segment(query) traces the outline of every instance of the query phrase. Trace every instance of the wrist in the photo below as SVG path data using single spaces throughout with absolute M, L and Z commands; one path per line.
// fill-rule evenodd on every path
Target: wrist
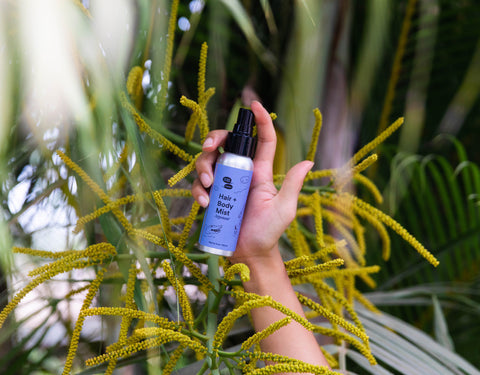
M 235 263 L 243 263 L 247 265 L 250 271 L 250 280 L 243 283 L 245 291 L 256 293 L 260 295 L 270 295 L 272 291 L 287 282 L 290 284 L 283 260 L 276 245 L 275 248 L 267 254 L 262 254 L 262 256 L 257 256 L 240 259 L 235 259 Z

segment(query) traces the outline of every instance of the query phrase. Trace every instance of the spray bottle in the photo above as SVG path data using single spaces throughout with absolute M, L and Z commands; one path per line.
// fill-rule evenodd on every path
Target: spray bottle
M 254 115 L 250 110 L 241 108 L 238 114 L 237 121 L 232 132 L 228 133 L 224 150 L 217 160 L 215 168 L 214 179 L 210 192 L 210 203 L 206 210 L 199 241 L 200 250 L 218 255 L 231 256 L 235 250 L 251 181 L 253 170 L 253 163 L 252 159 L 255 151 L 256 139 L 252 136 L 253 132 Z

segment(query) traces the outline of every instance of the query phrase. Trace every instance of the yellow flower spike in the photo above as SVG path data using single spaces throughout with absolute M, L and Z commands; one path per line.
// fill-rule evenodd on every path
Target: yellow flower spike
M 353 229 L 354 227 L 354 216 L 344 216 L 343 214 L 333 210 L 327 209 L 329 208 L 322 207 L 322 212 L 325 219 L 331 223 L 337 223 L 349 229 Z
M 355 280 L 354 276 L 350 275 L 345 277 L 346 291 L 346 297 L 349 303 L 349 304 L 353 304 L 353 300 L 355 287 Z
M 23 289 L 16 293 L 12 299 L 3 309 L 0 313 L 0 327 L 1 329 L 6 319 L 16 306 L 20 303 L 23 298 L 35 288 L 42 283 L 57 275 L 63 271 L 54 272 L 50 271 L 43 274 L 33 280 L 28 284 Z
M 304 236 L 298 228 L 298 223 L 296 219 L 294 219 L 286 231 L 287 237 L 290 241 L 292 245 L 294 252 L 297 257 L 305 255 L 310 255 L 311 253 L 307 242 Z
M 320 349 L 331 368 L 336 368 L 340 365 L 339 364 L 335 357 L 327 351 L 324 347 L 320 347 Z
M 343 240 L 337 242 L 333 244 L 320 249 L 316 252 L 311 255 L 312 259 L 322 259 L 326 261 L 329 254 L 333 252 L 336 252 L 339 247 L 343 247 L 347 246 L 347 242 L 343 238 Z
M 84 291 L 89 289 L 90 285 L 91 284 L 88 284 L 84 286 L 76 289 L 74 289 L 67 293 L 63 298 L 66 300 L 80 293 L 84 292 Z
M 279 364 L 269 365 L 263 368 L 252 370 L 254 371 L 247 373 L 250 375 L 266 375 L 282 373 L 304 373 L 326 375 L 335 374 L 333 375 L 338 375 L 339 373 L 329 370 L 328 367 L 322 366 L 318 366 L 302 362 L 303 363 L 283 363 Z
M 349 268 L 339 269 L 324 271 L 320 271 L 314 275 L 299 276 L 291 280 L 293 285 L 297 285 L 305 283 L 313 283 L 320 279 L 342 277 L 349 275 L 357 276 L 362 278 L 370 287 L 375 287 L 375 283 L 373 286 L 368 283 L 374 283 L 374 281 L 363 277 L 365 276 L 369 276 L 370 273 L 375 273 L 379 272 L 380 268 L 377 264 L 374 266 L 363 267 Z M 337 288 L 343 285 L 343 281 L 342 284 L 337 286 Z
M 275 174 L 273 177 L 273 181 L 275 185 L 280 185 L 282 184 L 284 180 L 286 175 L 284 174 Z
M 352 168 L 352 172 L 351 174 L 352 176 L 360 173 L 364 171 L 378 160 L 378 155 L 376 154 L 372 154 L 360 163 L 356 165 Z
M 180 326 L 174 322 L 167 319 L 168 318 L 161 317 L 153 313 L 149 313 L 135 309 L 116 307 L 99 307 L 95 308 L 90 308 L 81 310 L 80 315 L 85 317 L 88 316 L 110 316 L 127 317 L 131 319 L 137 319 L 146 321 L 154 323 L 163 328 L 167 330 L 177 330 Z
M 189 269 L 190 273 L 199 280 L 201 284 L 200 289 L 205 293 L 213 288 L 213 286 L 208 278 L 203 274 L 199 267 L 194 264 L 192 260 L 187 257 L 184 253 L 182 249 L 174 246 L 170 243 L 166 242 L 163 238 L 160 237 L 140 229 L 134 229 L 131 233 L 132 235 L 140 237 L 152 243 L 167 249 L 174 255 L 176 259 Z
M 170 222 L 172 226 L 177 226 L 185 224 L 188 218 L 188 216 L 178 216 L 180 217 L 170 218 Z M 159 228 L 159 226 L 157 225 L 146 227 L 150 230 L 155 230 L 158 226 Z
M 160 111 L 161 114 L 165 108 L 165 105 L 167 97 L 168 83 L 170 80 L 170 75 L 172 60 L 174 43 L 175 31 L 177 19 L 179 0 L 173 0 L 170 10 L 170 16 L 168 25 L 167 36 L 167 43 L 165 53 L 165 57 L 164 64 L 162 68 L 162 77 L 160 85 L 159 100 L 157 107 Z
M 349 322 L 342 317 L 333 313 L 324 307 L 315 302 L 308 298 L 298 293 L 297 292 L 297 296 L 300 302 L 300 303 L 323 316 L 331 322 L 333 322 L 337 325 L 342 327 L 359 338 L 366 344 L 368 343 L 369 339 L 364 330 L 364 329 L 358 327 Z
M 300 267 L 312 264 L 313 259 L 312 256 L 309 256 L 305 255 L 303 256 L 297 257 L 290 260 L 284 262 L 285 268 L 288 271 L 293 270 Z
M 345 278 L 341 275 L 337 274 L 332 276 L 335 285 L 337 290 L 340 295 L 345 296 L 345 288 L 344 282 Z M 339 316 L 343 316 L 343 307 L 338 301 L 334 301 L 333 305 L 333 309 Z M 334 328 L 337 329 L 336 325 Z
M 206 105 L 215 92 L 215 88 L 210 88 L 205 91 L 205 86 L 206 66 L 208 46 L 205 41 L 202 45 L 200 55 L 198 79 L 197 87 L 198 91 L 198 107 L 192 114 L 187 124 L 187 127 L 185 133 L 185 138 L 186 142 L 190 142 L 193 138 L 196 123 L 199 125 L 201 141 L 203 143 L 209 131 L 208 120 L 206 109 Z
M 363 225 L 361 225 L 357 218 L 354 218 L 353 224 L 353 228 L 356 240 L 357 243 L 360 251 L 360 256 L 358 257 L 358 261 L 360 265 L 364 266 L 366 263 L 364 257 L 366 250 L 365 233 L 365 229 Z
M 362 200 L 356 197 L 352 196 L 345 196 L 353 202 L 353 209 L 357 212 L 363 211 L 368 213 L 375 217 L 393 230 L 414 248 L 421 255 L 429 262 L 434 266 L 438 266 L 439 262 L 423 245 L 395 220 L 381 211 Z
M 388 233 L 383 223 L 374 216 L 370 215 L 363 210 L 359 210 L 357 213 L 372 225 L 377 232 L 382 241 L 382 256 L 383 260 L 387 261 L 390 257 L 391 247 L 391 241 Z
M 198 97 L 199 103 L 204 103 L 204 98 L 203 96 L 205 92 L 205 87 L 206 67 L 208 47 L 207 42 L 203 42 L 201 47 L 200 54 L 199 64 L 198 81 L 197 88 L 198 86 Z
M 204 111 L 204 115 L 200 117 L 199 122 L 200 136 L 200 140 L 202 144 L 203 144 L 209 132 L 209 123 L 206 110 L 204 107 L 203 113 Z M 209 99 L 213 94 L 215 92 L 213 88 L 210 88 L 206 93 L 206 97 Z
M 121 92 L 120 95 L 121 102 L 123 107 L 130 113 L 140 130 L 145 133 L 164 147 L 168 151 L 179 157 L 185 161 L 190 162 L 193 158 L 193 156 L 189 154 L 179 147 L 162 135 L 150 127 L 147 123 L 132 105 L 128 101 L 126 97 L 124 92 Z
M 84 311 L 91 305 L 93 299 L 97 293 L 99 289 L 105 273 L 107 269 L 103 268 L 98 271 L 95 279 L 91 282 L 89 290 L 84 300 L 80 309 L 80 313 L 75 324 L 75 327 L 71 336 L 69 348 L 64 367 L 62 375 L 70 374 L 73 366 L 73 361 L 77 351 L 79 340 L 85 317 L 82 313 Z
M 104 248 L 98 245 L 108 245 L 113 248 L 112 252 L 107 253 L 107 256 L 98 258 L 100 259 L 96 261 L 91 260 L 87 261 L 79 261 L 74 257 L 68 262 L 64 259 L 59 259 L 52 263 L 39 267 L 29 273 L 39 277 L 37 277 L 29 283 L 21 290 L 16 294 L 0 313 L 0 328 L 2 327 L 7 317 L 26 295 L 42 283 L 61 273 L 67 272 L 73 269 L 85 268 L 99 263 L 116 250 L 111 244 L 96 244 L 89 247 L 97 247 Z M 66 256 L 71 258 L 71 255 Z
M 256 333 L 243 342 L 241 346 L 241 350 L 248 350 L 252 346 L 258 343 L 281 328 L 289 324 L 292 320 L 289 316 L 279 320 L 271 324 L 266 328 Z
M 306 160 L 314 161 L 315 156 L 318 142 L 318 140 L 322 125 L 322 116 L 320 111 L 317 107 L 313 112 L 315 117 L 315 122 L 314 127 L 312 133 L 312 137 L 311 141 L 307 155 Z
M 111 352 L 89 359 L 85 362 L 87 366 L 94 366 L 110 360 L 130 356 L 135 353 L 144 350 L 161 346 L 163 344 L 174 341 L 178 341 L 183 345 L 187 346 L 197 352 L 206 353 L 207 349 L 197 342 L 192 340 L 186 336 L 174 331 L 169 331 L 163 330 L 162 336 L 157 337 L 144 340 L 145 341 L 138 342 L 115 351 Z
M 310 207 L 302 207 L 298 208 L 296 213 L 296 217 L 310 216 L 313 215 L 313 209 Z
M 354 181 L 355 181 L 362 185 L 370 192 L 377 203 L 379 204 L 383 203 L 383 197 L 382 195 L 374 183 L 368 178 L 361 174 L 358 173 L 353 176 Z
M 337 248 L 337 254 L 344 259 L 347 266 L 352 267 L 356 265 L 357 263 L 353 258 L 351 254 L 353 253 L 358 261 L 359 264 L 363 265 L 365 264 L 365 260 L 362 254 L 362 252 L 355 238 L 350 231 L 338 222 L 334 221 L 329 221 L 335 229 L 347 242 L 351 251 L 347 249 L 340 247 Z M 324 218 L 327 218 L 326 214 Z
M 348 302 L 348 300 L 338 291 L 329 286 L 327 283 L 322 280 L 314 282 L 314 284 L 317 290 L 321 291 L 321 293 L 317 293 L 322 296 L 330 296 L 334 298 L 340 306 L 344 308 L 350 316 L 355 325 L 360 329 L 364 331 L 363 325 L 358 317 L 358 316 L 353 307 L 353 304 Z
M 324 271 L 322 273 L 323 278 L 330 277 L 334 276 L 338 274 L 343 276 L 352 275 L 356 276 L 364 274 L 376 273 L 379 272 L 380 268 L 378 265 L 373 265 L 375 266 L 370 266 L 354 268 L 347 268 L 334 270 Z
M 318 191 L 312 194 L 312 205 L 313 213 L 315 221 L 315 227 L 316 241 L 320 247 L 324 247 L 325 245 L 323 234 L 324 234 L 323 229 L 322 209 L 321 204 L 320 195 Z
M 380 314 L 381 312 L 378 308 L 367 299 L 362 293 L 355 289 L 353 292 L 354 298 L 356 300 L 366 308 L 372 312 Z
M 183 354 L 184 350 L 185 352 L 185 348 L 183 345 L 179 345 L 171 354 L 167 363 L 163 369 L 162 370 L 162 375 L 170 375 L 174 369 L 177 363 Z
M 224 278 L 230 281 L 234 279 L 235 275 L 235 274 L 239 274 L 242 281 L 242 282 L 246 282 L 250 280 L 250 270 L 246 264 L 241 263 L 237 263 L 227 268 L 225 272 Z
M 153 194 L 154 200 L 159 210 L 162 227 L 165 235 L 169 240 L 171 233 L 171 228 L 168 209 L 166 206 L 164 201 L 161 195 L 156 192 L 153 192 Z
M 111 211 L 112 209 L 120 207 L 120 206 L 145 200 L 147 198 L 152 197 L 152 193 L 148 192 L 143 194 L 129 195 L 125 196 L 114 201 L 111 201 L 106 205 L 98 209 L 92 213 L 80 218 L 77 222 L 74 232 L 79 232 L 83 226 L 90 221 L 95 219 L 104 214 Z M 162 197 L 191 197 L 191 191 L 187 189 L 162 189 L 154 192 L 154 194 L 157 194 Z
M 304 276 L 318 273 L 319 272 L 330 270 L 334 268 L 342 266 L 344 263 L 343 259 L 338 258 L 318 265 L 312 266 L 304 268 L 289 270 L 287 271 L 289 278 L 295 278 L 300 276 Z
M 29 248 L 25 248 L 15 247 L 12 250 L 13 253 L 19 253 L 38 257 L 47 258 L 59 259 L 77 252 L 77 250 L 70 250 L 57 252 L 51 251 L 37 250 Z
M 349 165 L 355 165 L 365 156 L 383 142 L 391 135 L 402 125 L 404 121 L 403 117 L 398 119 L 373 140 L 359 150 L 352 158 Z
M 198 158 L 202 153 L 201 152 L 196 154 L 194 158 L 189 164 L 188 164 L 168 180 L 168 184 L 171 188 L 173 186 L 188 175 L 194 171 L 196 166 L 196 162 Z
M 218 325 L 216 331 L 214 335 L 213 343 L 213 347 L 218 349 L 222 344 L 237 319 L 246 314 L 251 310 L 257 307 L 267 306 L 267 300 L 272 300 L 271 296 L 266 296 L 260 297 L 261 296 L 247 301 L 241 305 L 234 309 L 226 315 Z
M 129 234 L 134 237 L 141 238 L 154 244 L 164 248 L 168 248 L 168 242 L 163 238 L 154 234 L 148 232 L 144 230 L 138 229 L 133 229 Z
M 206 135 L 207 132 L 208 134 L 208 120 L 206 112 L 202 107 L 202 106 L 195 102 L 195 101 L 188 99 L 184 96 L 182 96 L 180 100 L 180 103 L 186 107 L 191 109 L 198 117 L 198 120 L 199 124 L 203 124 L 200 126 L 201 134 L 201 139 L 202 143 L 205 139 Z M 193 133 L 191 131 L 191 134 L 190 134 L 193 138 Z
M 272 113 L 269 114 L 272 121 L 275 121 L 277 118 L 278 117 L 277 114 L 272 112 Z
M 180 249 L 184 249 L 190 233 L 190 231 L 200 208 L 200 205 L 195 201 L 192 205 L 190 212 L 187 218 L 186 217 L 184 228 L 180 237 L 178 247 Z
M 199 114 L 196 112 L 192 112 L 188 121 L 187 122 L 185 133 L 185 142 L 191 142 L 193 139 L 197 123 L 199 122 Z
M 320 326 L 315 326 L 313 332 L 319 334 L 336 338 L 340 340 L 343 340 L 355 347 L 370 363 L 372 365 L 377 364 L 376 360 L 373 356 L 369 347 L 369 346 L 359 341 L 353 337 L 341 331 L 328 328 Z
M 183 315 L 185 321 L 189 327 L 194 327 L 194 321 L 193 312 L 187 295 L 184 286 L 183 280 L 179 277 L 176 276 L 171 266 L 169 261 L 164 260 L 161 264 L 164 271 L 168 280 L 175 290 Z
M 144 70 L 139 66 L 134 66 L 130 71 L 127 78 L 126 87 L 127 91 L 135 105 L 138 109 L 140 106 L 143 94 L 143 90 L 142 83 Z
M 132 264 L 129 270 L 128 278 L 126 288 L 125 300 L 125 304 L 126 308 L 131 309 L 135 309 L 136 306 L 134 300 L 134 296 L 135 284 L 137 277 L 137 268 L 135 263 Z M 118 343 L 121 345 L 125 345 L 127 340 L 128 330 L 131 324 L 131 318 L 127 317 L 122 317 L 120 328 Z
M 379 132 L 384 130 L 387 124 L 388 118 L 390 116 L 393 100 L 395 96 L 395 90 L 402 70 L 401 67 L 406 47 L 408 40 L 413 17 L 416 9 L 417 0 L 408 0 L 398 42 L 395 53 L 390 76 L 388 83 L 387 91 L 385 96 L 380 119 L 378 131 Z
M 192 260 L 187 257 L 180 248 L 170 245 L 168 248 L 170 252 L 174 255 L 176 259 L 184 265 L 189 270 L 193 277 L 197 278 L 201 284 L 200 289 L 201 290 L 206 293 L 208 290 L 212 290 L 213 286 L 208 278 L 204 275 L 199 267 L 194 264 Z
M 309 171 L 305 179 L 305 181 L 309 181 L 311 180 L 334 176 L 337 172 L 337 169 L 323 169 L 325 170 Z
M 106 182 L 119 170 L 122 165 L 126 162 L 130 152 L 129 144 L 125 143 L 120 154 L 118 159 L 105 173 L 103 177 L 104 182 Z M 125 179 L 125 176 L 121 176 L 124 177 Z
M 374 153 L 357 165 L 353 166 L 348 163 L 343 167 L 338 169 L 334 175 L 337 177 L 335 184 L 337 191 L 342 191 L 347 184 L 352 180 L 353 176 L 360 173 L 366 169 L 378 160 L 378 155 Z
M 326 211 L 326 207 L 330 207 L 333 208 L 340 213 L 345 217 L 350 219 L 352 222 L 354 219 L 354 213 L 352 209 L 352 201 L 344 199 L 342 195 L 336 194 L 332 194 L 328 196 L 324 195 L 320 195 L 320 199 L 323 206 L 324 212 Z M 339 221 L 339 218 L 334 219 Z
M 107 194 L 92 180 L 88 174 L 75 163 L 66 155 L 61 151 L 57 149 L 57 154 L 67 166 L 80 176 L 80 177 L 90 188 L 94 192 L 100 197 L 104 204 L 108 205 L 111 201 Z M 124 228 L 128 231 L 132 229 L 132 226 L 120 209 L 116 208 L 112 208 L 112 212 L 117 218 Z
M 259 352 L 253 352 L 255 353 L 250 353 L 249 358 L 251 362 L 261 361 L 274 363 L 273 365 L 269 365 L 258 369 L 254 368 L 249 369 L 248 365 L 242 367 L 243 374 L 247 370 L 249 375 L 265 375 L 281 373 L 304 373 L 328 375 L 338 375 L 339 373 L 329 370 L 327 367 L 323 366 L 312 365 L 296 359 L 281 355 L 271 353 Z

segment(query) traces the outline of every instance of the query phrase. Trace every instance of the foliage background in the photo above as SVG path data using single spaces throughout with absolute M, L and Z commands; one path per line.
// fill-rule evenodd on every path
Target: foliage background
M 84 2 L 102 21 L 116 19 L 117 23 L 99 23 L 93 30 L 60 34 L 69 27 L 62 23 L 54 36 L 40 33 L 49 23 L 64 17 L 50 11 L 59 5 L 53 1 L 38 5 L 24 0 L 17 9 L 11 1 L 1 1 L 1 94 L 0 107 L 2 203 L 1 245 L 4 271 L 14 268 L 10 252 L 11 245 L 48 248 L 79 247 L 91 241 L 97 230 L 88 231 L 86 240 L 69 234 L 76 215 L 92 212 L 94 203 L 86 190 L 76 187 L 82 206 L 69 208 L 68 196 L 59 193 L 59 177 L 67 176 L 57 160 L 49 155 L 68 137 L 76 145 L 71 151 L 93 177 L 99 173 L 96 159 L 83 157 L 114 149 L 110 141 L 121 130 L 101 125 L 117 122 L 114 94 L 125 81 L 130 66 L 147 64 L 151 84 L 145 83 L 144 114 L 158 122 L 162 118 L 176 134 L 183 134 L 189 114 L 177 104 L 179 96 L 195 97 L 199 47 L 206 40 L 210 46 L 206 86 L 217 88 L 208 108 L 211 128 L 231 127 L 230 113 L 241 103 L 256 96 L 279 117 L 277 123 L 280 142 L 275 169 L 280 174 L 305 156 L 314 119 L 311 110 L 318 106 L 325 117 L 316 162 L 322 168 L 338 167 L 396 117 L 404 115 L 407 121 L 399 136 L 383 149 L 380 165 L 368 175 L 383 189 L 386 209 L 441 259 L 441 267 L 432 271 L 392 238 L 392 261 L 384 263 L 371 251 L 369 263 L 383 265 L 377 279 L 378 289 L 369 296 L 377 306 L 432 335 L 441 344 L 456 351 L 478 367 L 480 363 L 475 351 L 475 338 L 479 332 L 478 313 L 479 226 L 478 205 L 480 155 L 475 143 L 480 120 L 478 103 L 480 54 L 479 5 L 474 1 L 421 0 L 415 1 L 235 1 L 181 2 L 178 15 L 189 20 L 189 30 L 176 29 L 174 55 L 168 93 L 168 111 L 159 115 L 155 101 L 162 79 L 169 1 L 106 2 Z M 38 329 L 28 345 L 37 349 L 25 351 L 26 342 L 3 335 L 4 364 L 26 361 L 47 370 L 59 364 L 52 346 L 42 344 L 49 329 Z M 149 168 L 150 183 L 156 186 L 163 184 L 162 168 L 173 165 L 167 156 L 161 156 Z M 73 40 L 88 71 L 63 72 L 60 67 L 74 65 L 68 52 Z M 87 75 L 98 92 L 97 109 L 91 113 L 86 99 L 89 87 L 78 87 L 83 75 Z M 52 331 L 70 327 L 69 314 L 55 313 L 57 323 L 47 322 Z M 102 42 L 105 56 L 89 54 L 84 44 Z M 47 105 L 34 107 L 45 92 L 57 92 Z M 71 25 L 83 26 L 75 14 L 70 16 Z M 377 237 L 368 238 L 371 249 L 379 246 Z M 52 312 L 58 302 L 54 298 L 48 305 Z M 145 152 L 154 152 L 156 145 L 150 144 Z M 5 276 L 2 297 L 7 299 Z M 14 289 L 18 279 L 12 279 L 9 286 Z M 70 131 L 66 124 L 76 124 Z

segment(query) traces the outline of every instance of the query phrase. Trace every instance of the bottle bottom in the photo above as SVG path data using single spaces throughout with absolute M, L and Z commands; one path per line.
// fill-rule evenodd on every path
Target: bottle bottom
M 233 255 L 233 252 L 231 251 L 224 250 L 211 247 L 199 244 L 198 243 L 198 248 L 203 251 L 206 252 L 214 254 L 228 257 Z

